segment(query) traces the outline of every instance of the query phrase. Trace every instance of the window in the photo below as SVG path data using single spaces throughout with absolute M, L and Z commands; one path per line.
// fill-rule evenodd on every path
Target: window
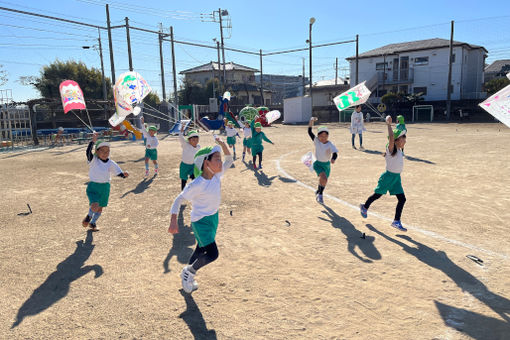
M 422 93 L 422 95 L 427 95 L 427 87 L 414 87 L 413 91 L 414 93 L 415 94 Z
M 426 57 L 416 57 L 414 63 L 416 66 L 421 65 L 427 65 L 429 61 L 429 57 L 428 56 Z
M 385 63 L 376 63 L 376 70 L 384 70 L 388 68 L 388 64 L 387 62 Z
M 455 56 L 457 55 L 453 54 L 452 55 L 452 63 L 455 63 Z

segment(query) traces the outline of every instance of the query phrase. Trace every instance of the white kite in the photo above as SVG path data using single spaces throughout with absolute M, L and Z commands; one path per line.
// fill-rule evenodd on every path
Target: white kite
M 367 101 L 371 94 L 370 90 L 365 86 L 365 81 L 334 98 L 333 100 L 338 110 L 341 111 L 346 109 L 351 106 L 363 104 Z
M 510 84 L 504 88 L 493 95 L 478 105 L 481 107 L 507 126 L 510 127 Z M 510 75 L 510 73 L 506 75 Z

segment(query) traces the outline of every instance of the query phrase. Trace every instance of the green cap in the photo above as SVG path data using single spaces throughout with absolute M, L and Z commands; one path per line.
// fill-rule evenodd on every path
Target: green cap
M 157 132 L 157 127 L 155 126 L 151 126 L 147 129 Z
M 262 126 L 263 125 L 259 122 L 256 122 L 254 125 L 255 128 L 261 128 Z
M 195 177 L 199 177 L 202 173 L 202 168 L 204 160 L 210 155 L 216 152 L 221 152 L 221 147 L 217 145 L 213 147 L 211 146 L 204 147 L 202 148 L 198 151 L 197 152 L 194 157 L 194 175 Z

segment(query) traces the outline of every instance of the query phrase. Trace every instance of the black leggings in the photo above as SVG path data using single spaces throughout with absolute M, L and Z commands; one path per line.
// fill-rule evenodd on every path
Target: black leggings
M 181 191 L 185 188 L 187 181 L 188 180 L 182 180 L 181 178 Z M 195 178 L 193 174 L 191 175 L 190 176 L 191 180 L 193 180 Z
M 397 196 L 398 202 L 396 208 L 395 216 L 394 220 L 399 221 L 400 221 L 403 208 L 406 201 L 406 198 L 404 193 L 403 193 L 395 195 Z M 375 193 L 373 195 L 368 198 L 364 205 L 364 206 L 367 210 L 373 202 L 378 199 L 383 195 Z
M 218 258 L 219 254 L 217 246 L 215 242 L 214 242 L 204 247 L 199 247 L 198 243 L 197 246 L 188 263 L 192 266 L 195 271 L 208 264 L 214 261 Z
M 355 141 L 355 134 L 352 134 L 352 144 L 354 147 Z M 362 134 L 359 134 L 359 138 L 360 146 L 362 146 Z
M 254 157 L 253 155 L 253 164 L 256 165 L 256 158 L 258 154 L 259 157 L 259 166 L 261 165 L 262 161 L 262 152 L 257 153 Z

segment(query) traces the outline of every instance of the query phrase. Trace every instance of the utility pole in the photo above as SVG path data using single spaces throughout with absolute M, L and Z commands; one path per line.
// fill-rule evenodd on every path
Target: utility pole
M 224 42 L 223 32 L 222 19 L 222 11 L 220 7 L 218 11 L 218 12 L 220 28 L 221 46 L 222 50 L 223 66 L 223 79 L 224 85 L 223 83 L 223 88 L 225 88 L 226 78 L 226 72 L 225 67 L 226 67 L 225 63 L 226 63 L 225 59 Z
M 100 30 L 98 27 L 98 44 L 100 59 L 101 64 L 102 80 L 103 96 L 103 100 L 106 102 L 107 100 L 107 91 L 105 77 L 104 70 L 104 66 L 102 49 L 102 45 L 101 38 Z M 104 108 L 105 118 L 106 116 L 106 103 L 104 104 Z
M 338 56 L 336 59 L 335 74 L 335 87 L 338 83 L 337 81 L 338 77 Z
M 356 38 L 356 49 L 355 66 L 355 84 L 353 85 L 357 85 L 359 80 L 358 78 L 359 62 L 359 36 L 357 33 Z
M 221 80 L 221 71 L 220 48 L 220 42 L 218 41 L 216 41 L 217 45 L 218 61 L 218 65 L 217 63 L 218 68 L 218 72 L 219 88 L 220 86 L 219 92 L 220 97 L 221 95 L 221 89 L 225 90 L 224 89 L 224 86 L 222 86 L 223 84 Z
M 178 109 L 178 98 L 177 87 L 176 66 L 175 58 L 174 39 L 173 26 L 171 26 L 170 29 L 171 44 L 172 56 L 172 66 L 173 78 L 174 98 L 174 104 L 177 109 Z
M 125 17 L 126 36 L 127 40 L 128 55 L 129 63 L 129 70 L 132 71 L 133 71 L 132 59 L 131 48 L 130 38 L 129 25 L 129 21 L 128 17 Z
M 303 93 L 303 97 L 305 94 L 305 83 L 306 85 L 305 80 L 305 59 L 303 56 L 302 60 L 303 64 L 302 69 L 302 81 Z
M 163 36 L 161 31 L 158 36 L 159 43 L 160 63 L 161 80 L 162 90 L 162 95 L 163 101 L 166 101 L 166 89 L 165 85 L 164 68 L 163 50 L 162 48 Z
M 261 105 L 262 107 L 264 104 L 263 87 L 263 63 L 262 54 L 262 50 L 260 49 L 260 86 Z
M 309 21 L 309 72 L 310 96 L 312 108 L 312 116 L 313 114 L 313 100 L 312 89 L 313 85 L 312 80 L 312 26 L 315 21 L 315 18 L 311 17 Z
M 446 110 L 447 120 L 450 120 L 451 110 L 451 96 L 452 84 L 451 86 L 452 78 L 452 72 L 453 50 L 453 46 L 454 26 L 454 22 L 452 19 L 451 24 L 451 31 L 449 47 L 449 59 L 448 76 L 447 91 L 447 95 Z
M 114 85 L 116 81 L 115 78 L 115 72 L 114 61 L 113 48 L 111 31 L 111 27 L 109 11 L 109 6 L 110 5 L 106 4 L 107 28 L 108 32 L 109 45 L 110 61 L 111 67 L 112 81 L 112 85 Z

